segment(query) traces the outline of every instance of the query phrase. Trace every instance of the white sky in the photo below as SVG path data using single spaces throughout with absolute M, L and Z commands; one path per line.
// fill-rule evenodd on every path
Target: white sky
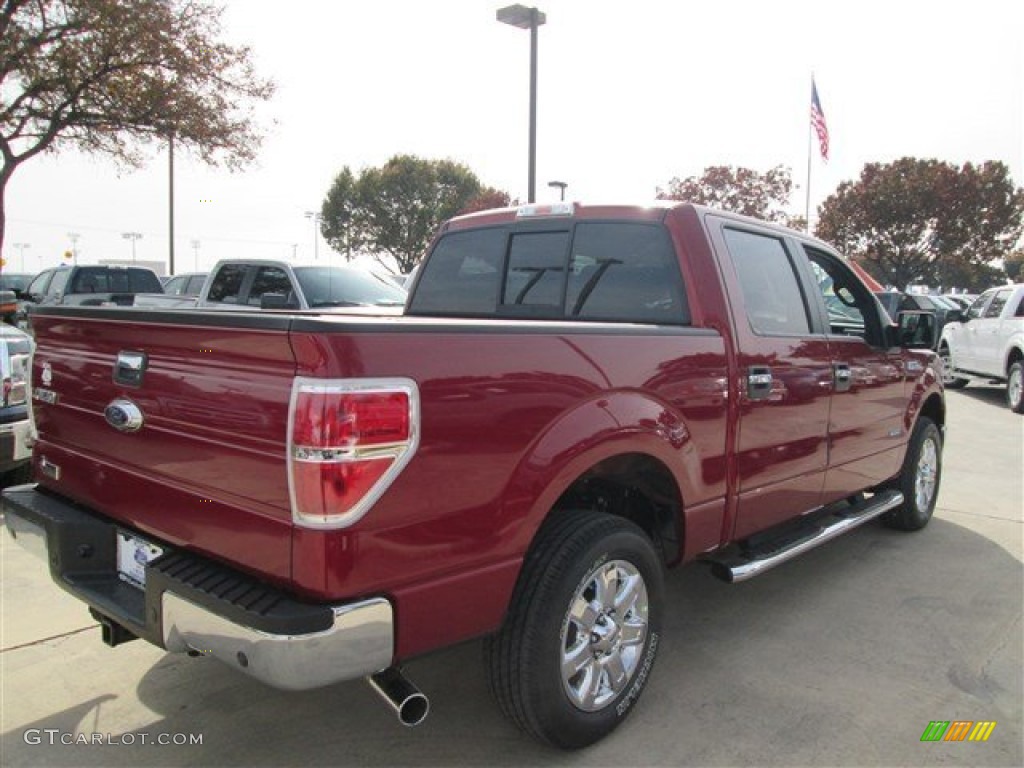
M 811 71 L 815 76 L 831 136 L 831 160 L 824 165 L 813 150 L 812 209 L 843 181 L 857 178 L 865 162 L 888 162 L 905 155 L 955 162 L 998 160 L 1007 163 L 1018 187 L 1024 180 L 1024 2 L 975 0 L 971 3 L 855 0 L 829 1 L 542 0 L 538 5 L 548 18 L 539 35 L 538 201 L 557 199 L 549 179 L 568 181 L 567 197 L 584 201 L 647 201 L 673 177 L 695 175 L 711 164 L 743 165 L 763 171 L 778 164 L 791 166 L 795 183 L 792 212 L 804 212 Z M 529 33 L 497 22 L 494 11 L 509 0 L 230 0 L 224 19 L 227 38 L 252 47 L 259 72 L 276 80 L 279 92 L 259 113 L 270 127 L 259 161 L 241 174 L 206 168 L 179 151 L 176 155 L 176 272 L 193 270 L 197 240 L 199 268 L 224 257 L 313 258 L 314 227 L 303 212 L 318 209 L 334 176 L 346 164 L 355 170 L 380 165 L 397 152 L 464 162 L 487 184 L 527 199 Z M 108 160 L 69 152 L 30 160 L 17 171 L 8 189 L 5 252 L 8 271 L 34 271 L 58 263 L 76 231 L 80 263 L 132 256 L 122 232 L 138 231 L 138 260 L 166 261 L 168 249 L 167 158 L 162 148 L 142 171 L 121 170 Z M 320 239 L 319 259 L 329 258 L 329 247 Z

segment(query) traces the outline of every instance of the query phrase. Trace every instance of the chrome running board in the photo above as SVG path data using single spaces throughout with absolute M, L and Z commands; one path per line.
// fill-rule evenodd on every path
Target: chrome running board
M 768 539 L 755 546 L 732 547 L 703 558 L 710 563 L 714 576 L 731 583 L 746 581 L 825 543 L 899 506 L 905 499 L 900 491 L 891 490 L 878 493 L 859 505 L 847 507 L 838 513 L 827 514 L 810 526 L 790 532 L 788 538 Z

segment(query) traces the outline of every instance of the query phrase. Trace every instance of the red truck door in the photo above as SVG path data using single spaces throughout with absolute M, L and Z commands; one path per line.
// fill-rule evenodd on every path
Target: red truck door
M 904 423 L 907 406 L 905 379 L 916 378 L 922 362 L 900 348 L 889 348 L 876 299 L 845 262 L 836 255 L 808 244 L 802 244 L 816 294 L 816 303 L 825 323 L 835 376 L 829 422 L 829 464 L 823 502 L 828 503 L 887 480 L 899 471 L 908 435 Z
M 827 436 L 833 371 L 829 347 L 817 312 L 813 311 L 796 243 L 775 230 L 709 215 L 707 220 L 712 242 L 720 255 L 723 277 L 732 308 L 738 358 L 740 400 L 735 471 L 738 496 L 733 538 L 743 538 L 793 516 L 816 508 L 820 502 L 827 462 Z

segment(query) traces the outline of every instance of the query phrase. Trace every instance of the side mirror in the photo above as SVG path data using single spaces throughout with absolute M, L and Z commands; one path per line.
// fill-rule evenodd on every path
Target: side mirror
M 934 313 L 922 311 L 905 311 L 898 313 L 896 331 L 897 346 L 909 349 L 933 349 L 937 338 L 937 322 Z
M 281 293 L 268 293 L 262 295 L 260 301 L 260 310 L 274 310 L 297 309 L 299 304 L 292 299 L 290 300 L 288 295 Z
M 946 315 L 946 322 L 966 322 L 967 317 L 963 309 L 954 309 L 948 311 Z

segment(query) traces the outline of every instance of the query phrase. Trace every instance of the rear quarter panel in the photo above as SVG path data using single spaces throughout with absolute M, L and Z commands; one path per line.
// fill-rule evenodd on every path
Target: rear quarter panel
M 295 579 L 324 597 L 385 591 L 395 600 L 399 618 L 398 656 L 403 657 L 449 642 L 493 630 L 500 623 L 524 553 L 555 499 L 581 474 L 606 456 L 636 452 L 652 455 L 669 467 L 678 480 L 687 510 L 708 506 L 721 510 L 726 480 L 727 366 L 721 337 L 712 331 L 621 326 L 552 328 L 550 324 L 449 322 L 401 318 L 402 334 L 369 324 L 357 333 L 350 322 L 342 335 L 298 326 L 293 337 L 301 374 L 331 378 L 413 376 L 420 390 L 422 422 L 420 451 L 372 510 L 352 529 L 333 531 L 294 530 Z M 721 513 L 703 528 L 707 547 L 719 544 Z

